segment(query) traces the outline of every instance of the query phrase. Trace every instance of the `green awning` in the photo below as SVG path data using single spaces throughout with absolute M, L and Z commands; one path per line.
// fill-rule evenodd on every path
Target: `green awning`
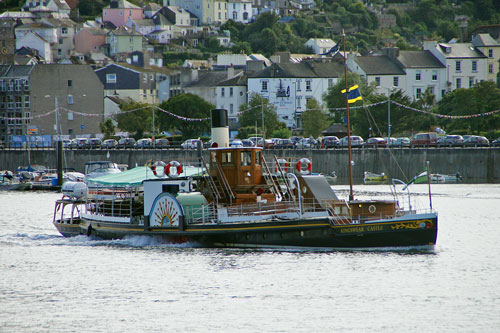
M 117 186 L 140 186 L 144 180 L 151 179 L 156 179 L 161 178 L 155 176 L 150 168 L 146 166 L 141 166 L 128 170 L 118 173 L 103 176 L 86 180 L 90 184 L 98 185 Z M 187 166 L 183 166 L 183 171 L 180 176 L 183 177 L 191 177 L 201 175 L 205 169 L 200 167 Z

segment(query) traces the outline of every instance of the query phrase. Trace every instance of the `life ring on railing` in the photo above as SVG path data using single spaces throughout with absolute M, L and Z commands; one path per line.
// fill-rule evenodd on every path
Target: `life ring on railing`
M 277 174 L 280 169 L 281 166 L 281 170 L 285 172 L 288 172 L 289 168 L 289 164 L 287 160 L 283 159 L 279 159 L 275 162 L 275 166 L 274 170 L 275 174 L 276 172 Z
M 297 171 L 302 174 L 305 173 L 312 173 L 312 163 L 309 159 L 305 158 L 302 158 L 297 162 L 296 167 Z M 305 170 L 302 170 L 303 165 L 307 165 L 306 166 Z
M 181 163 L 177 161 L 170 161 L 164 168 L 164 173 L 169 177 L 175 178 L 176 177 L 181 176 L 179 175 L 183 172 L 183 168 Z M 170 169 L 175 168 L 175 173 L 172 173 Z
M 164 167 L 163 170 L 164 170 L 162 174 L 158 171 L 162 170 L 161 166 L 165 167 L 165 163 L 162 161 L 156 161 L 154 164 L 150 165 L 150 168 L 155 176 L 158 177 L 162 177 L 166 175 Z

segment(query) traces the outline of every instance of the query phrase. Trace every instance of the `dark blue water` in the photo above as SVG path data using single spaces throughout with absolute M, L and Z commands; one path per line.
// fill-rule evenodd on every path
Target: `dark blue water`
M 256 251 L 232 249 L 209 249 L 159 244 L 149 238 L 139 237 L 117 241 L 104 241 L 81 236 L 67 240 L 60 236 L 51 223 L 54 200 L 61 195 L 53 193 L 0 193 L 0 332 L 235 332 L 500 332 L 500 243 L 500 185 L 434 185 L 433 190 L 433 206 L 439 213 L 440 225 L 437 248 L 431 253 L 384 252 L 312 252 Z M 382 186 L 359 186 L 356 196 L 387 195 L 390 189 Z M 413 189 L 425 194 L 427 187 L 418 185 Z M 421 194 L 423 205 L 429 201 Z

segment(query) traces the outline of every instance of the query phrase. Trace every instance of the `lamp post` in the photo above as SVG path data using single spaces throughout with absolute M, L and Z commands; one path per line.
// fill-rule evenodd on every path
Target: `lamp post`
M 387 139 L 387 143 L 388 147 L 390 143 L 390 134 L 391 130 L 390 119 L 390 103 L 391 105 L 390 96 L 391 92 L 389 88 L 388 89 L 388 111 L 387 109 L 388 115 L 388 126 Z

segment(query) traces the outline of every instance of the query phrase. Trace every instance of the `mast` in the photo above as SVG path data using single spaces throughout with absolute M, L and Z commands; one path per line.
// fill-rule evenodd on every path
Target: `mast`
M 344 29 L 342 33 L 343 38 L 344 58 L 345 83 L 345 87 L 346 93 L 345 92 L 346 103 L 347 123 L 348 151 L 348 155 L 349 163 L 348 161 L 349 177 L 349 182 L 350 188 L 349 199 L 350 201 L 354 200 L 353 191 L 352 161 L 352 156 L 351 143 L 350 136 L 351 138 L 350 123 L 349 101 L 349 91 L 347 75 L 346 51 L 346 42 Z

